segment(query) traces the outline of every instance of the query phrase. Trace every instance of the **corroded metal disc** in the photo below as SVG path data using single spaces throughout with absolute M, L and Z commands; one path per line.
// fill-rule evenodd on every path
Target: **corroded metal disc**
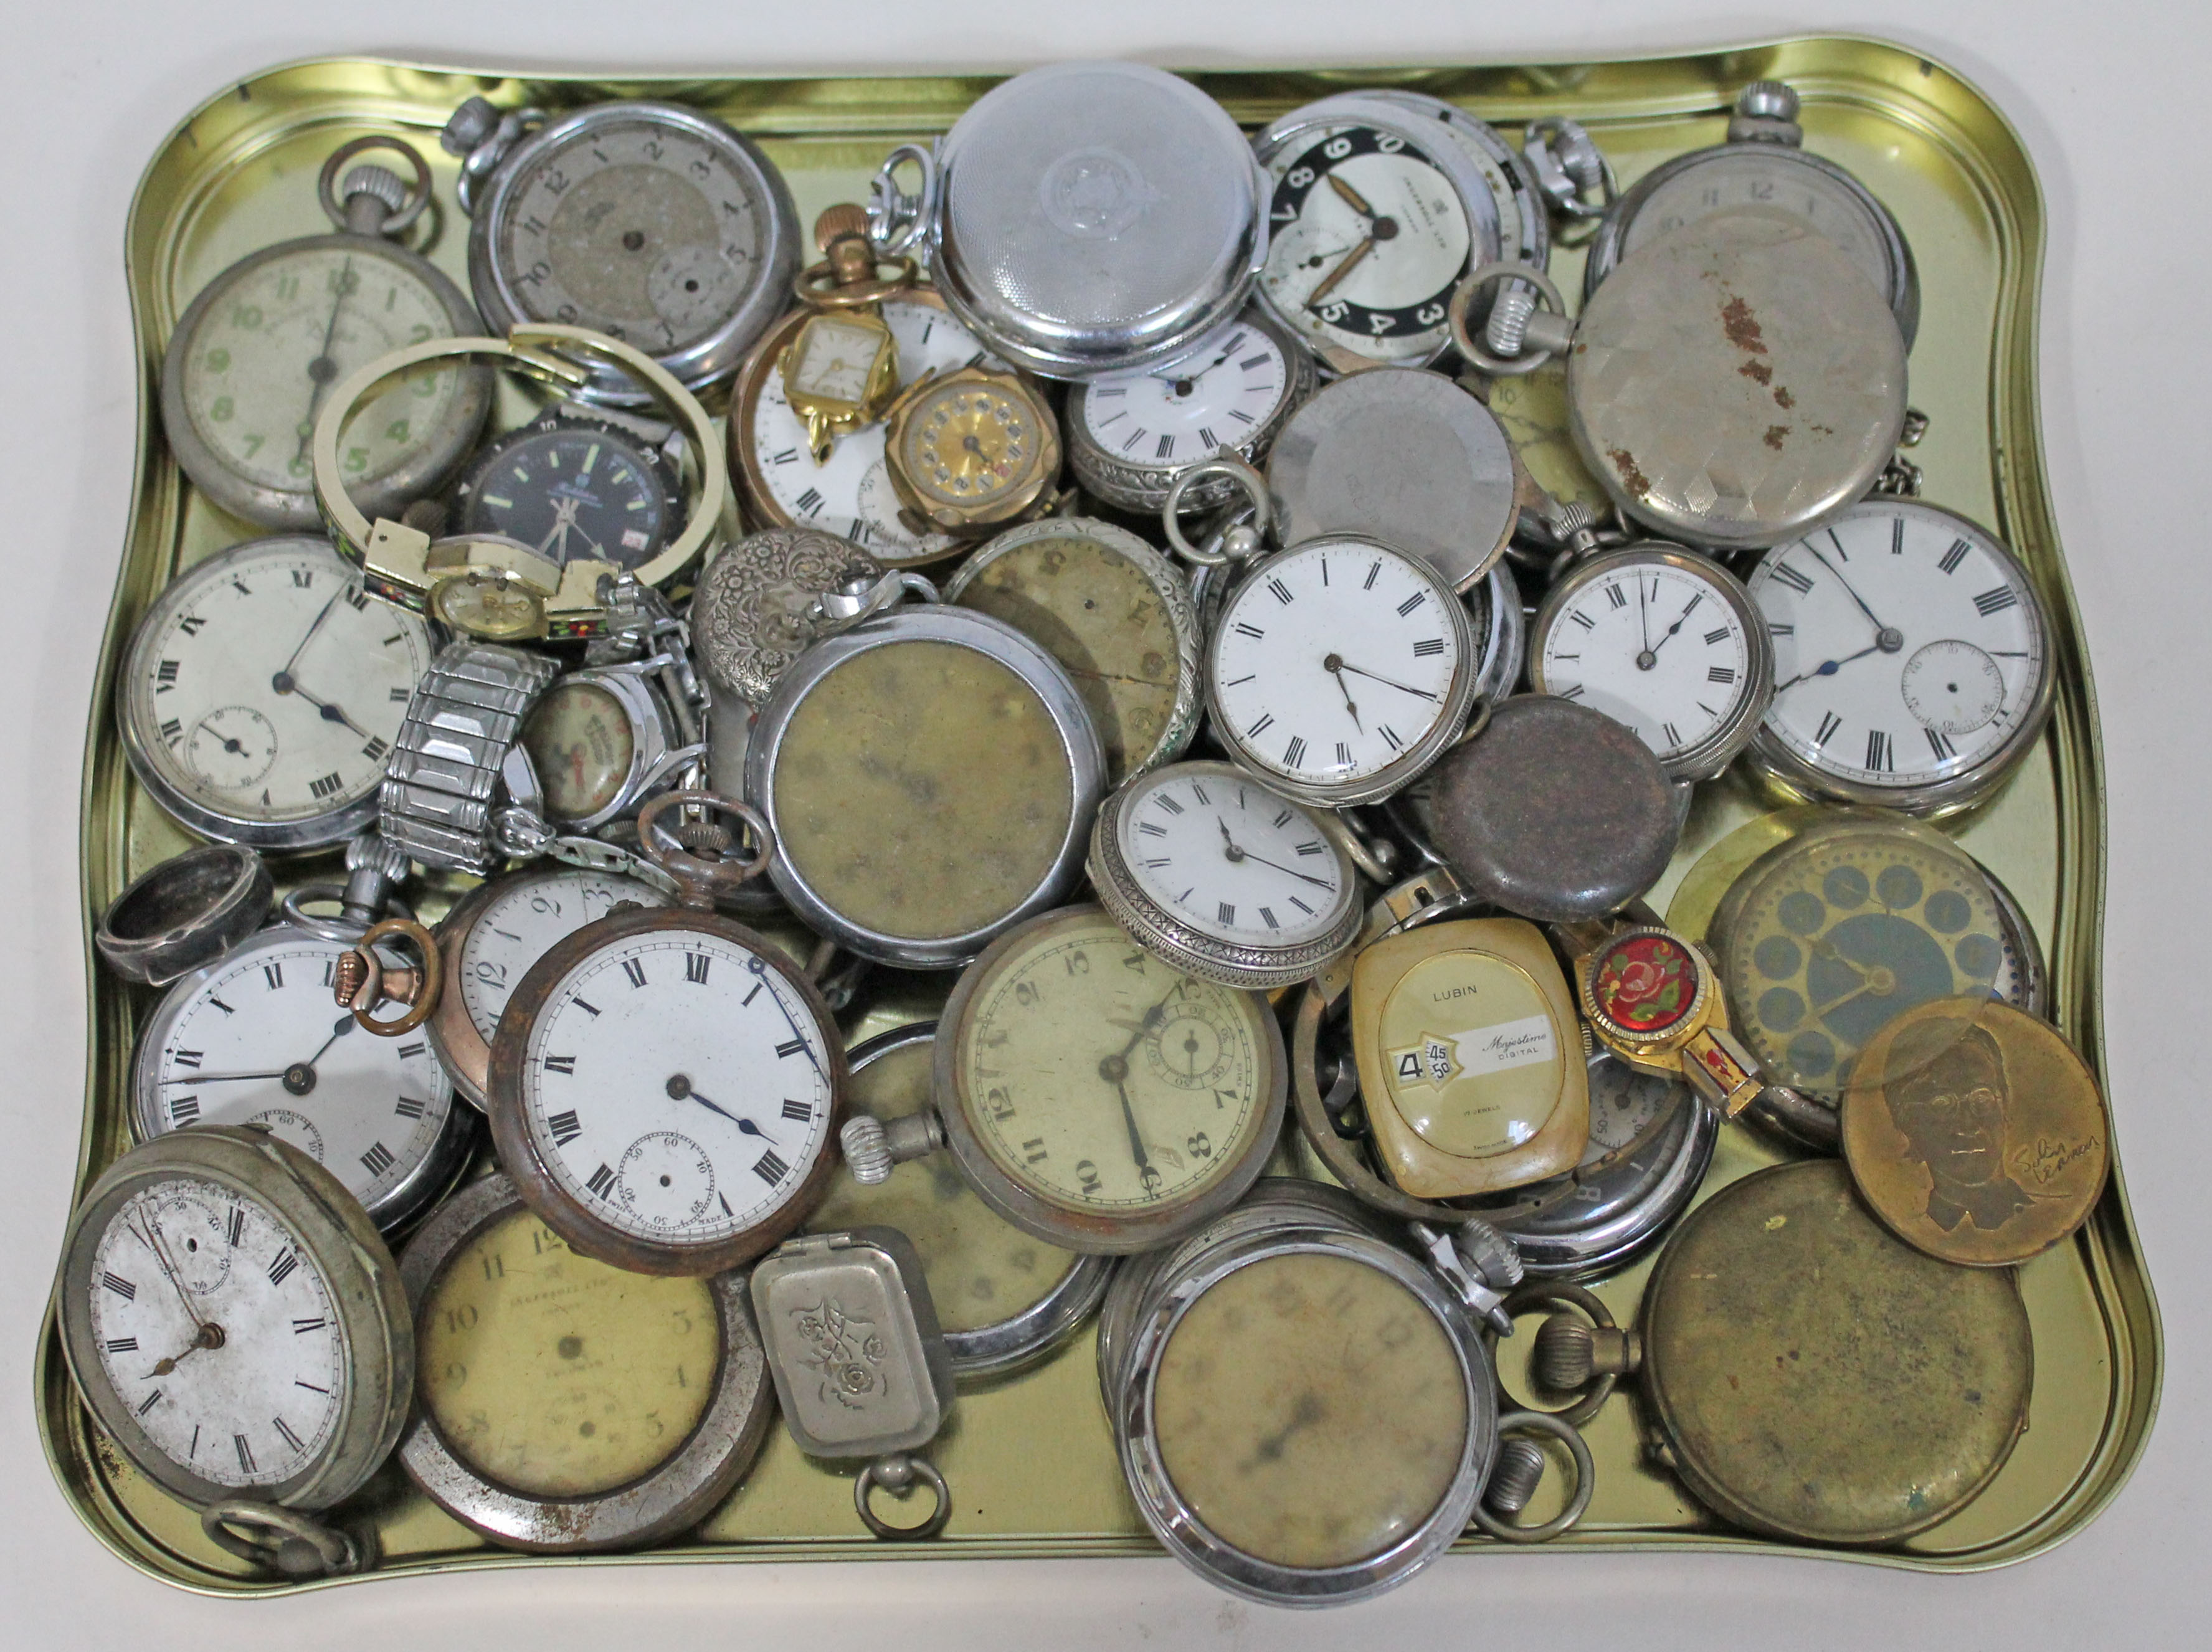
M 1644 1300 L 1644 1393 L 1685 1484 L 1725 1519 L 1759 1531 L 1816 1542 L 1863 1546 L 1892 1543 L 1936 1523 L 1972 1499 L 1996 1475 L 2025 1429 L 2033 1374 L 2029 1319 L 2010 1272 L 1952 1266 L 1901 1242 L 1863 1209 L 1841 1163 L 1826 1160 L 1776 1166 L 1729 1184 L 1686 1219 L 1659 1260 Z
M 1846 256 L 1802 220 L 1769 208 L 1746 208 L 1717 215 L 1651 243 L 1624 260 L 1586 303 L 1569 360 L 1569 392 L 1576 435 L 1586 462 L 1623 510 L 1671 538 L 1730 549 L 1768 547 L 1812 531 L 1866 495 L 1896 449 L 1905 414 L 1905 345 L 1887 303 Z
M 1674 793 L 1655 756 L 1631 729 L 1596 711 L 1556 696 L 1527 694 L 1498 704 L 1483 732 L 1448 752 L 1433 769 L 1433 837 L 1455 872 L 1480 897 L 1510 912 L 1540 921 L 1569 921 L 1610 914 L 1651 887 L 1665 871 L 1680 835 Z
M 2109 1157 L 2107 1118 L 2099 1087 L 2079 1054 L 2048 1023 L 2000 1001 L 1971 997 L 1931 1001 L 1890 1022 L 1867 1044 L 1855 1064 L 1842 1110 L 1842 1145 L 1855 1182 L 1881 1219 L 1908 1242 L 1948 1262 L 1997 1267 L 2024 1261 L 2063 1240 L 2084 1223 L 2105 1186 Z

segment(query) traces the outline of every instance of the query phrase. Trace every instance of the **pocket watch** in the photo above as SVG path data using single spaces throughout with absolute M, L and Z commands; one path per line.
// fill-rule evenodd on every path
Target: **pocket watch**
M 396 1265 L 358 1204 L 320 1165 L 263 1130 L 213 1127 L 164 1136 L 123 1155 L 94 1182 L 70 1221 L 56 1293 L 64 1351 L 76 1387 L 106 1436 L 155 1484 L 201 1507 L 243 1494 L 291 1509 L 325 1509 L 352 1495 L 385 1461 L 406 1418 L 416 1353 Z
M 1648 542 L 1593 556 L 1571 568 L 1550 590 L 1530 627 L 1529 683 L 1536 692 L 1577 701 L 1627 725 L 1654 752 L 1670 781 L 1692 781 L 1715 778 L 1753 737 L 1772 695 L 1775 653 L 1765 622 L 1740 581 L 1715 562 L 1679 547 Z
M 666 907 L 672 896 L 659 888 L 618 873 L 541 863 L 480 885 L 453 907 L 437 931 L 445 962 L 445 983 L 435 1011 L 425 1025 L 434 1048 L 458 1091 L 472 1105 L 483 1108 L 490 1045 L 514 988 L 553 944 L 626 903 L 646 908 Z
M 1908 347 L 1914 339 L 1919 312 L 1918 279 L 1910 247 L 1894 217 L 1862 183 L 1842 167 L 1804 149 L 1797 93 L 1782 82 L 1761 81 L 1747 85 L 1736 96 L 1725 143 L 1669 158 L 1644 175 L 1614 203 L 1593 238 L 1585 267 L 1585 293 L 1595 292 L 1618 261 L 1658 238 L 1718 211 L 1747 205 L 1772 206 L 1801 217 L 1844 252 L 1891 306 Z
M 1266 474 L 1278 535 L 1287 544 L 1340 531 L 1370 536 L 1419 557 L 1446 585 L 1461 592 L 1473 589 L 1500 562 L 1532 487 L 1501 422 L 1474 395 L 1440 372 L 1386 366 L 1355 374 L 1323 388 L 1291 416 L 1273 449 Z
M 1230 764 L 1194 761 L 1172 765 L 1131 782 L 1105 800 L 1092 831 L 1087 867 L 1100 901 L 1138 944 L 1179 970 L 1228 985 L 1263 991 L 1308 979 L 1355 945 L 1365 916 L 1357 872 L 1333 822 L 1326 828 L 1308 811 Z
M 764 334 L 740 371 L 731 400 L 729 461 L 743 488 L 748 517 L 757 528 L 802 526 L 849 539 L 888 567 L 918 566 L 952 554 L 963 542 L 933 528 L 917 535 L 902 522 L 885 460 L 885 427 L 874 422 L 839 435 L 835 446 L 818 459 L 810 450 L 806 426 L 789 402 L 781 367 L 785 350 L 812 313 L 803 308 L 791 313 Z M 891 337 L 899 389 L 970 366 L 1004 371 L 1006 367 L 947 307 L 934 288 L 906 282 L 882 294 L 873 307 Z
M 342 554 L 362 565 L 370 589 L 394 604 L 428 614 L 466 635 L 501 641 L 592 636 L 606 621 L 601 583 L 627 573 L 642 585 L 662 587 L 688 571 L 734 520 L 721 442 L 700 402 L 646 355 L 611 337 L 565 324 L 519 325 L 505 339 L 481 337 L 431 341 L 374 360 L 337 385 L 318 422 L 313 440 L 316 497 L 331 539 Z M 346 495 L 337 454 L 337 434 L 352 408 L 386 380 L 431 361 L 485 358 L 570 397 L 580 394 L 599 371 L 619 376 L 681 432 L 689 454 L 684 473 L 696 491 L 684 505 L 683 531 L 655 555 L 627 569 L 583 554 L 581 546 L 565 544 L 566 561 L 503 532 L 470 531 L 435 538 L 413 519 L 396 520 L 380 513 L 373 522 Z
M 799 222 L 782 176 L 751 142 L 707 114 L 662 102 L 620 101 L 595 104 L 547 122 L 517 143 L 506 134 L 490 105 L 472 98 L 451 119 L 443 140 L 474 177 L 468 259 L 471 283 L 487 322 L 501 333 L 525 322 L 584 325 L 643 349 L 689 390 L 729 375 L 756 337 L 784 311 L 799 263 Z M 617 406 L 641 405 L 640 388 L 603 364 L 576 393 Z
M 1206 671 L 1207 705 L 1217 737 L 1231 758 L 1291 798 L 1330 807 L 1379 800 L 1417 778 L 1462 732 L 1474 698 L 1478 662 L 1468 610 L 1424 561 L 1365 536 L 1340 532 L 1304 541 L 1257 562 L 1226 600 L 1210 640 Z
M 132 1068 L 132 1127 L 142 1141 L 196 1126 L 257 1126 L 302 1152 L 329 1172 L 384 1230 L 393 1231 L 448 1189 L 476 1143 L 470 1111 L 454 1107 L 452 1085 L 424 1036 L 368 1036 L 332 998 L 335 971 L 352 944 L 284 922 L 264 930 L 223 957 L 182 976 L 168 991 L 140 1036 Z
M 470 535 L 497 535 L 520 541 L 555 564 L 586 559 L 630 572 L 653 562 L 685 525 L 684 488 L 678 469 L 683 447 L 673 428 L 574 401 L 556 404 L 532 422 L 495 440 L 474 459 L 454 488 L 459 531 Z
M 417 681 L 431 665 L 432 634 L 421 618 L 370 599 L 359 574 L 319 538 L 287 536 L 248 542 L 193 564 L 163 589 L 134 630 L 121 670 L 117 715 L 133 773 L 159 805 L 191 829 L 210 838 L 270 849 L 313 848 L 343 841 L 374 820 L 385 766 Z
M 1773 1096 L 1761 1114 L 1794 1134 L 1833 1150 L 1836 1112 L 1858 1052 L 1899 1016 L 1926 1002 L 1970 996 L 2021 1003 L 2039 978 L 1983 869 L 1940 835 L 1908 821 L 1859 815 L 1802 834 L 1753 862 L 1724 896 L 1710 930 L 1733 1021 L 1773 1081 L 1790 1092 Z
M 1225 330 L 1176 361 L 1091 380 L 1072 389 L 1066 408 L 1068 455 L 1075 477 L 1087 491 L 1108 505 L 1132 511 L 1157 511 L 1182 467 L 1225 451 L 1251 465 L 1260 465 L 1286 419 L 1312 393 L 1316 374 L 1305 348 L 1255 307 L 1249 307 Z M 1188 492 L 1186 507 L 1198 511 L 1220 506 L 1234 497 L 1233 484 L 1221 479 Z
M 1200 719 L 1200 661 L 1204 636 L 1183 574 L 1137 535 L 1095 519 L 1056 516 L 1012 528 L 994 537 L 962 563 L 945 588 L 945 600 L 988 615 L 1029 635 L 1052 653 L 1075 683 L 1101 740 L 1109 787 L 1176 757 L 1188 744 Z
M 1490 374 L 1529 372 L 1557 354 L 1565 359 L 1570 416 L 1581 456 L 1619 508 L 1658 537 L 1701 548 L 1762 550 L 1822 528 L 1867 495 L 1893 461 L 1905 428 L 1905 346 L 1893 313 L 1846 255 L 1801 218 L 1768 206 L 1722 210 L 1658 239 L 1623 260 L 1591 295 L 1574 324 L 1509 293 L 1521 311 L 1495 353 L 1467 331 L 1468 309 L 1492 282 L 1513 277 L 1561 310 L 1559 290 L 1540 271 L 1501 265 L 1474 272 L 1453 295 L 1451 326 L 1461 352 Z
M 1080 1330 L 1097 1309 L 1115 1264 L 1111 1258 L 1074 1254 L 1012 1225 L 975 1194 L 951 1163 L 933 1157 L 893 1168 L 881 1182 L 864 1183 L 856 1176 L 839 1179 L 808 1225 L 816 1233 L 872 1226 L 894 1227 L 911 1240 L 927 1278 L 956 1377 L 964 1383 L 1010 1376 L 1042 1361 Z M 886 1125 L 929 1110 L 937 1022 L 927 1021 L 894 1029 L 850 1048 L 854 1112 Z
M 1378 1158 L 1397 1187 L 1418 1199 L 1465 1198 L 1537 1182 L 1573 1169 L 1585 1151 L 1589 1133 L 1587 1078 L 1572 997 L 1541 931 L 1518 919 L 1479 919 L 1433 926 L 1376 942 L 1358 953 L 1352 969 L 1351 1025 L 1360 1090 Z
M 399 1446 L 398 1462 L 416 1485 L 449 1515 L 501 1546 L 538 1552 L 579 1552 L 638 1546 L 684 1534 L 720 1504 L 754 1461 L 773 1422 L 773 1394 L 741 1272 L 702 1278 L 659 1277 L 618 1269 L 577 1253 L 524 1205 L 508 1177 L 494 1172 L 443 1204 L 403 1252 L 399 1269 L 414 1314 L 419 1356 L 414 1417 Z
M 679 884 L 679 906 L 611 911 L 550 947 L 514 988 L 493 1041 L 485 1095 L 498 1157 L 527 1205 L 578 1253 L 641 1272 L 708 1276 L 753 1260 L 801 1224 L 826 1191 L 849 1080 L 842 1042 L 821 994 L 770 940 L 712 910 L 714 900 L 763 868 L 773 837 L 747 806 L 700 792 L 676 792 L 655 799 L 639 817 L 646 853 Z M 763 847 L 714 859 L 681 848 L 665 816 L 674 807 L 697 808 L 740 822 Z
M 1753 572 L 1747 585 L 1773 643 L 1778 682 L 1774 701 L 1750 747 L 1752 763 L 1788 793 L 1886 805 L 1926 817 L 1949 814 L 1987 798 L 2035 744 L 2049 716 L 2055 682 L 2041 602 L 2022 563 L 1984 527 L 1914 499 L 1882 498 L 1848 511 L 1827 529 L 1773 549 Z
M 161 408 L 165 435 L 185 474 L 223 510 L 267 527 L 305 531 L 319 526 L 309 440 L 333 381 L 404 345 L 482 332 L 477 313 L 450 278 L 399 239 L 421 216 L 432 195 L 429 167 L 410 145 L 377 134 L 344 143 L 324 163 L 317 195 L 337 233 L 289 240 L 252 253 L 216 276 L 180 315 L 161 363 Z M 489 370 L 448 362 L 418 365 L 349 419 L 337 438 L 345 485 L 365 511 L 386 516 L 438 488 L 472 447 L 492 401 Z M 414 176 L 410 185 L 380 166 L 339 171 L 354 156 L 381 149 L 406 157 Z
M 1002 936 L 963 974 L 939 1024 L 933 1114 L 889 1127 L 865 1120 L 848 1130 L 848 1152 L 858 1177 L 880 1181 L 893 1163 L 949 1145 L 959 1170 L 987 1205 L 1025 1232 L 1082 1254 L 1121 1254 L 1144 1250 L 1192 1230 L 1237 1202 L 1259 1175 L 1279 1138 L 1287 1083 L 1280 1034 L 1264 998 L 1182 974 L 1147 954 L 1099 907 L 1081 905 L 1044 914 Z
M 1389 101 L 1341 94 L 1281 116 L 1253 141 L 1268 183 L 1269 237 L 1258 288 L 1261 301 L 1334 373 L 1349 373 L 1376 365 L 1424 366 L 1453 343 L 1445 306 L 1462 276 L 1500 257 L 1500 219 L 1490 182 L 1455 137 L 1432 118 Z
M 1091 823 L 1103 787 L 1100 742 L 1074 683 L 1046 649 L 1007 625 L 966 608 L 920 604 L 887 612 L 813 645 L 781 677 L 756 720 L 745 755 L 745 792 L 775 829 L 771 876 L 780 894 L 808 926 L 863 957 L 913 969 L 963 963 L 1015 924 L 1058 902 L 1079 877 Z
M 1195 85 L 1161 70 L 1122 61 L 1054 64 L 1012 76 L 977 98 L 930 151 L 906 144 L 893 152 L 878 177 L 871 222 L 879 248 L 893 255 L 918 251 L 955 313 L 1000 355 L 1046 378 L 1082 380 L 1180 358 L 1239 311 L 1249 295 L 1267 244 L 1259 172 L 1246 139 L 1227 112 Z M 910 162 L 922 170 L 918 192 L 901 189 L 896 173 Z
M 968 538 L 1034 515 L 1048 502 L 1060 476 L 1061 452 L 1056 417 L 1040 395 L 1015 374 L 974 365 L 910 386 L 887 419 L 885 462 L 903 526 L 918 536 L 933 531 Z

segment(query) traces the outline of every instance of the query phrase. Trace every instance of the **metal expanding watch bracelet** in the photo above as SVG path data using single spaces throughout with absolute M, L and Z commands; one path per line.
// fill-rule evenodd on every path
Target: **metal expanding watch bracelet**
M 424 863 L 486 874 L 503 858 L 500 817 L 493 800 L 519 743 L 527 710 L 561 673 L 556 660 L 491 644 L 462 640 L 447 647 L 420 680 L 387 766 L 380 803 L 382 835 Z

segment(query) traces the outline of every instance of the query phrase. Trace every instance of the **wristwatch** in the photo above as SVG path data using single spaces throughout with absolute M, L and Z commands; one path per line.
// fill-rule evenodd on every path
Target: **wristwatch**
M 1657 924 L 1620 924 L 1599 920 L 1553 925 L 1553 935 L 1568 955 L 1581 1006 L 1595 1037 L 1635 1068 L 1685 1078 L 1705 1099 L 1732 1120 L 1758 1098 L 1765 1086 L 1759 1062 L 1733 1035 L 1716 970 L 1699 947 Z
M 506 857 L 499 829 L 501 815 L 517 806 L 535 811 L 540 802 L 536 775 L 520 741 L 525 718 L 561 672 L 555 659 L 496 645 L 464 640 L 447 646 L 419 681 L 387 766 L 380 797 L 380 829 L 384 837 L 423 863 L 487 875 Z

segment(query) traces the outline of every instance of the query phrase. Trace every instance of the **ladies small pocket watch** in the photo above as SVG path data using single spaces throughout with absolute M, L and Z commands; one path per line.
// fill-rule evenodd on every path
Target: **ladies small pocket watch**
M 295 1509 L 324 1509 L 352 1495 L 386 1460 L 404 1423 L 414 1383 L 416 1345 L 396 1264 L 356 1200 L 310 1157 L 258 1128 L 206 1127 L 162 1137 L 125 1154 L 95 1181 L 70 1221 L 56 1295 L 64 1349 L 75 1384 L 108 1438 L 157 1485 L 198 1506 L 244 1495 Z
M 405 143 L 379 134 L 344 143 L 324 163 L 317 194 L 337 233 L 287 240 L 252 253 L 224 270 L 198 295 L 179 319 L 161 364 L 161 401 L 164 433 L 185 474 L 222 509 L 267 527 L 298 531 L 319 528 L 308 440 L 333 383 L 368 362 L 408 344 L 482 332 L 476 310 L 448 277 L 398 239 L 420 218 L 432 194 L 428 165 Z M 483 367 L 425 363 L 390 385 L 350 417 L 339 439 L 347 488 L 371 514 L 391 514 L 441 485 L 473 445 L 492 402 L 491 377 Z M 411 185 L 375 165 L 338 173 L 353 156 L 380 149 L 404 156 L 414 173 Z
M 120 673 L 116 709 L 131 767 L 155 800 L 190 829 L 215 840 L 276 850 L 319 847 L 349 838 L 374 819 L 384 769 L 418 680 L 432 664 L 432 634 L 422 618 L 372 599 L 356 570 L 319 537 L 289 536 L 247 542 L 190 567 L 161 592 L 133 632 Z
M 902 523 L 911 534 L 938 532 L 969 538 L 1036 515 L 1048 503 L 1060 474 L 1062 456 L 1056 418 L 1048 403 L 1018 374 L 971 365 L 911 386 L 891 410 L 887 422 L 885 459 Z
M 468 258 L 471 282 L 487 322 L 501 333 L 523 322 L 556 322 L 586 326 L 644 350 L 690 390 L 732 374 L 749 346 L 784 310 L 799 261 L 799 225 L 787 184 L 752 142 L 705 113 L 662 102 L 622 101 L 595 104 L 546 122 L 516 143 L 489 104 L 472 98 L 454 114 L 441 140 L 451 152 L 465 155 L 471 185 L 462 203 L 472 214 Z M 617 406 L 639 405 L 644 398 L 619 373 L 602 367 L 578 394 Z
M 1647 173 L 1616 200 L 1593 238 L 1585 266 L 1585 294 L 1595 292 L 1619 261 L 1657 238 L 1717 212 L 1753 204 L 1778 208 L 1801 217 L 1846 254 L 1892 307 L 1908 347 L 1914 339 L 1920 307 L 1917 271 L 1909 246 L 1893 216 L 1856 178 L 1832 161 L 1804 149 L 1798 94 L 1782 82 L 1761 81 L 1745 86 L 1735 99 L 1725 143 L 1672 157 Z
M 1577 701 L 1626 724 L 1653 750 L 1670 780 L 1707 780 L 1719 774 L 1757 733 L 1773 692 L 1774 649 L 1765 623 L 1741 582 L 1716 562 L 1678 547 L 1650 541 L 1595 555 L 1569 568 L 1547 596 L 1531 626 L 1529 683 L 1536 692 Z
M 515 987 L 493 1040 L 486 1094 L 495 1147 L 526 1204 L 578 1253 L 641 1272 L 708 1276 L 752 1260 L 801 1224 L 827 1188 L 849 1077 L 841 1041 L 821 994 L 770 941 L 712 910 L 714 899 L 764 868 L 771 840 L 765 822 L 744 805 L 703 793 L 676 792 L 649 804 L 638 823 L 647 853 L 679 884 L 681 905 L 611 911 L 550 947 Z M 665 816 L 681 806 L 738 820 L 762 847 L 713 859 L 682 848 Z
M 1261 991 L 1306 980 L 1342 956 L 1357 942 L 1365 914 L 1357 871 L 1335 829 L 1231 764 L 1195 762 L 1175 764 L 1134 780 L 1106 799 L 1092 832 L 1087 866 L 1099 900 L 1139 944 L 1176 969 L 1228 985 Z
M 1752 763 L 1787 794 L 1887 806 L 1930 817 L 1954 813 L 1990 796 L 2038 742 L 2049 716 L 2056 683 L 2041 602 L 2024 567 L 1989 531 L 1960 516 L 1910 498 L 1881 498 L 1855 507 L 1823 531 L 1774 548 L 1753 572 L 1747 586 L 1773 644 L 1778 681 L 1773 701 L 1749 747 Z

